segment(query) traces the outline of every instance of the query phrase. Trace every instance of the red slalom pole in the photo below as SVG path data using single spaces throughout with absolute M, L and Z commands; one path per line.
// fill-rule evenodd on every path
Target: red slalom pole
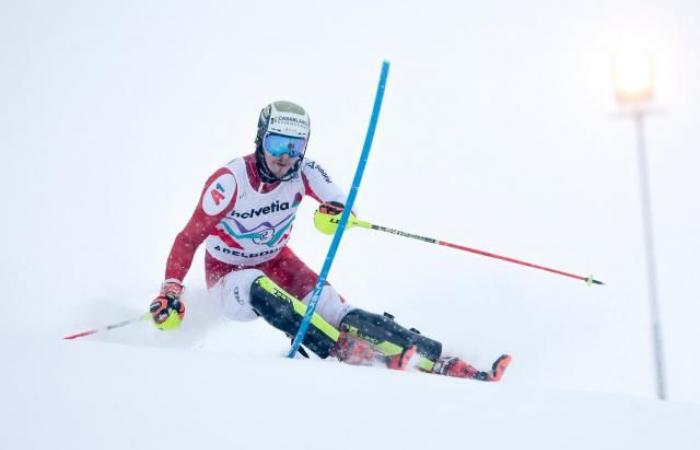
M 587 277 L 544 266 L 521 260 L 496 254 L 489 252 L 456 244 L 432 238 L 414 234 L 370 223 L 359 219 L 355 219 L 350 222 L 350 225 L 374 230 L 381 231 L 399 236 L 420 240 L 424 242 L 436 244 L 456 249 L 513 263 L 533 268 L 576 279 L 586 282 L 589 286 L 593 284 L 604 285 L 602 281 L 594 279 L 592 275 Z M 331 219 L 332 223 L 335 220 Z
M 138 317 L 126 320 L 113 324 L 108 325 L 104 327 L 93 329 L 62 337 L 65 340 L 71 340 L 79 338 L 96 334 L 102 332 L 111 330 L 122 327 L 145 320 L 149 317 L 149 312 Z

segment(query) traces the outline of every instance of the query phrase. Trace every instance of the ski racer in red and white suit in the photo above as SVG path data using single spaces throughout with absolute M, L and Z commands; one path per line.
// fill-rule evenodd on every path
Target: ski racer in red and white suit
M 333 215 L 342 212 L 346 197 L 317 162 L 304 157 L 310 132 L 310 118 L 303 108 L 291 102 L 278 101 L 264 107 L 259 116 L 255 153 L 233 160 L 218 170 L 207 180 L 194 213 L 183 230 L 177 235 L 167 260 L 165 277 L 160 295 L 149 305 L 154 324 L 161 329 L 177 329 L 186 312 L 182 297 L 183 283 L 198 247 L 206 241 L 205 265 L 207 285 L 211 295 L 218 300 L 225 315 L 233 320 L 246 321 L 260 317 L 289 336 L 295 335 L 318 277 L 287 246 L 299 204 L 307 194 L 320 202 L 319 213 Z M 369 364 L 379 361 L 391 368 L 405 368 L 411 354 L 418 353 L 417 367 L 426 372 L 490 381 L 498 381 L 510 360 L 507 355 L 501 356 L 488 372 L 479 371 L 459 358 L 442 355 L 442 344 L 396 323 L 390 314 L 378 315 L 351 306 L 328 284 L 323 289 L 303 345 L 321 357 L 335 356 L 343 362 Z
M 227 316 L 235 320 L 249 320 L 257 317 L 246 299 L 250 284 L 261 272 L 290 294 L 305 301 L 314 288 L 318 276 L 301 261 L 287 245 L 296 215 L 296 211 L 304 196 L 308 195 L 320 202 L 345 202 L 345 196 L 317 163 L 307 158 L 302 163 L 299 176 L 284 182 L 264 183 L 257 171 L 255 155 L 251 154 L 241 158 L 237 158 L 215 172 L 206 183 L 195 211 L 186 226 L 177 236 L 167 261 L 166 281 L 182 283 L 191 264 L 196 249 L 206 240 L 205 266 L 207 285 L 213 295 L 218 297 Z M 318 313 L 336 327 L 351 307 L 335 291 L 331 286 L 327 286 L 318 305 Z M 237 299 L 232 293 L 238 289 Z

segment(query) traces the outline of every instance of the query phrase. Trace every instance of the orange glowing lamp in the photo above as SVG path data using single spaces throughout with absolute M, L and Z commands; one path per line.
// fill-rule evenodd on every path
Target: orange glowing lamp
M 644 104 L 650 102 L 653 96 L 653 71 L 652 56 L 647 52 L 627 52 L 615 54 L 613 61 L 613 77 L 616 99 L 622 105 L 630 105 L 635 106 Z

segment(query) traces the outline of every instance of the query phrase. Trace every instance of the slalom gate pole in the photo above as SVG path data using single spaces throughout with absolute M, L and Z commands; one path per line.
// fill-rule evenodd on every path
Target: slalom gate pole
M 603 282 L 593 278 L 593 275 L 585 276 L 578 275 L 560 270 L 501 255 L 444 241 L 433 238 L 410 233 L 395 229 L 382 226 L 358 219 L 349 220 L 348 227 L 354 227 L 352 226 L 380 231 L 403 237 L 414 239 L 433 244 L 441 245 L 459 250 L 493 258 L 512 263 L 521 265 L 580 280 L 585 281 L 589 286 L 593 284 L 604 285 Z M 330 220 L 335 223 L 337 219 L 331 216 Z
M 293 359 L 304 338 L 315 310 L 339 245 L 350 216 L 351 211 L 360 185 L 371 147 L 383 99 L 390 63 L 387 61 L 383 61 L 378 85 L 368 129 L 360 158 L 354 177 L 349 195 L 339 222 L 339 226 L 336 231 L 321 271 L 300 326 L 292 342 L 288 357 Z
M 138 317 L 137 317 L 113 324 L 108 325 L 104 327 L 98 328 L 93 329 L 70 335 L 62 337 L 65 340 L 71 340 L 79 338 L 96 334 L 102 332 L 109 331 L 114 329 L 119 328 L 145 320 L 149 317 L 150 313 L 145 313 Z

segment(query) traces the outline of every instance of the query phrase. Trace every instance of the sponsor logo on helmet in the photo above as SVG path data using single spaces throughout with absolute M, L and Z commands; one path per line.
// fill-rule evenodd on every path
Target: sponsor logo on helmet
M 289 135 L 307 138 L 309 134 L 309 126 L 308 121 L 294 117 L 284 116 L 280 117 L 272 117 L 266 130 L 284 135 Z
M 273 125 L 277 124 L 302 125 L 308 128 L 308 121 L 303 119 L 292 116 L 280 116 L 276 117 L 272 117 L 269 122 Z

